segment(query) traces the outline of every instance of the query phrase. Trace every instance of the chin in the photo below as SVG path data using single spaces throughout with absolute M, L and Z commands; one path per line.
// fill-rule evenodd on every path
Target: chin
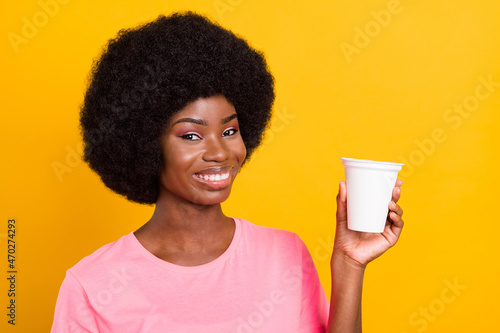
M 197 195 L 191 200 L 189 200 L 195 204 L 202 206 L 208 206 L 213 205 L 220 204 L 225 201 L 229 198 L 229 194 L 227 195 L 208 196 L 202 197 L 201 195 Z

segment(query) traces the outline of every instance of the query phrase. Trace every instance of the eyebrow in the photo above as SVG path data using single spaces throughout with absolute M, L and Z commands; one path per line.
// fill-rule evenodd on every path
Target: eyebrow
M 206 120 L 190 118 L 181 118 L 172 124 L 172 128 L 176 123 L 187 122 L 205 126 L 208 126 L 208 122 Z M 232 119 L 237 118 L 237 114 L 235 113 L 231 115 L 222 119 L 221 122 L 221 124 L 225 124 L 232 120 Z

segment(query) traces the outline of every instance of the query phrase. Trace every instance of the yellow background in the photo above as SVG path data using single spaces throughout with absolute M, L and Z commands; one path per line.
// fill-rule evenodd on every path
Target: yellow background
M 1 57 L 0 186 L 0 268 L 0 331 L 5 332 L 49 332 L 58 291 L 66 270 L 94 250 L 141 226 L 151 215 L 154 208 L 131 203 L 104 187 L 97 176 L 75 156 L 80 148 L 78 113 L 92 59 L 99 54 L 102 46 L 122 28 L 130 27 L 178 10 L 196 10 L 246 38 L 256 48 L 264 51 L 277 83 L 277 97 L 272 127 L 264 143 L 237 179 L 231 197 L 224 205 L 225 212 L 257 224 L 292 230 L 302 237 L 315 259 L 327 296 L 330 289 L 329 258 L 334 234 L 335 196 L 343 171 L 340 156 L 407 163 L 400 174 L 404 180 L 402 201 L 406 225 L 399 244 L 367 267 L 363 297 L 363 320 L 365 332 L 401 333 L 424 332 L 498 332 L 498 237 L 500 230 L 497 213 L 498 198 L 500 75 L 500 3 L 496 1 L 426 1 L 422 0 L 318 1 L 212 0 L 185 1 L 151 1 L 71 0 L 45 11 L 42 5 L 52 0 L 7 2 L 0 14 Z M 18 305 L 16 326 L 7 325 L 6 236 L 9 217 L 17 220 Z M 55 162 L 68 167 L 59 179 L 53 167 Z M 453 111 L 453 107 L 464 107 L 464 102 L 470 111 L 461 115 Z M 20 45 L 12 42 L 13 35 L 23 38 L 23 30 L 27 37 Z M 34 31 L 22 27 L 35 21 L 40 26 Z M 481 79 L 497 82 L 488 87 L 481 85 Z M 449 283 L 463 286 L 453 292 Z

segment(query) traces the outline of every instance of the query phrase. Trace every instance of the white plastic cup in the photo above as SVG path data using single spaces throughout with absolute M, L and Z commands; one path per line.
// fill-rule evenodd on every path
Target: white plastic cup
M 398 173 L 404 164 L 396 163 L 366 160 L 347 158 L 341 158 L 345 170 L 345 174 L 347 189 L 347 201 L 348 229 L 363 232 L 379 233 L 383 232 L 385 227 L 388 211 L 388 206 L 392 198 L 392 191 L 395 185 Z

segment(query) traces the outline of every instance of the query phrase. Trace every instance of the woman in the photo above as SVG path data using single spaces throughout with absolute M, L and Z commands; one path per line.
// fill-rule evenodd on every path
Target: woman
M 263 132 L 269 122 L 274 96 L 274 82 L 262 55 L 232 33 L 193 13 L 162 17 L 137 29 L 121 31 L 116 39 L 110 41 L 102 56 L 94 65 L 81 114 L 81 125 L 85 146 L 84 159 L 109 188 L 135 202 L 155 205 L 154 215 L 141 228 L 94 252 L 69 270 L 59 292 L 52 332 L 361 332 L 361 293 L 364 270 L 367 264 L 397 242 L 403 225 L 401 208 L 396 204 L 400 195 L 401 180 L 395 186 L 385 231 L 381 234 L 364 234 L 348 230 L 346 226 L 346 189 L 344 181 L 340 183 L 337 199 L 337 227 L 332 261 L 332 294 L 330 307 L 307 248 L 297 235 L 287 231 L 258 226 L 239 218 L 229 217 L 222 212 L 221 203 L 228 198 L 235 177 L 261 141 Z

